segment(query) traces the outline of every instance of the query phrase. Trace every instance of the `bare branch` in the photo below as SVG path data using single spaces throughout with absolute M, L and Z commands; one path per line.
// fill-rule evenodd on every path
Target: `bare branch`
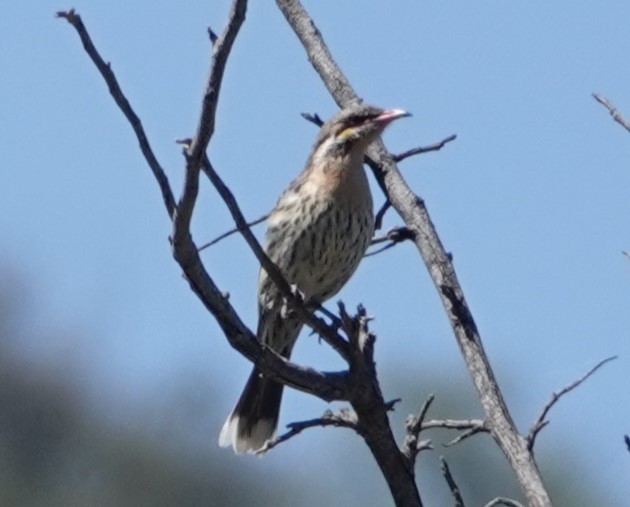
M 380 230 L 382 226 L 382 222 L 384 217 L 386 213 L 391 207 L 391 202 L 387 198 L 384 203 L 375 215 L 375 230 Z
M 218 38 L 218 35 L 213 31 L 211 27 L 208 27 L 207 30 L 208 36 L 210 40 L 213 45 L 217 42 Z
M 159 185 L 165 206 L 170 217 L 172 218 L 176 209 L 175 200 L 167 176 L 157 159 L 151 147 L 141 121 L 132 108 L 128 100 L 121 89 L 109 63 L 105 62 L 95 47 L 81 17 L 72 9 L 68 11 L 60 11 L 56 13 L 57 17 L 65 19 L 75 28 L 86 52 L 97 68 L 105 81 L 113 98 L 133 129 L 143 155 Z
M 434 151 L 438 151 L 444 147 L 448 143 L 454 141 L 458 136 L 454 134 L 445 138 L 440 141 L 430 145 L 423 147 L 417 147 L 398 154 L 392 155 L 392 157 L 395 162 L 399 162 L 403 160 L 412 156 L 428 152 Z
M 304 112 L 300 114 L 303 118 L 319 127 L 320 127 L 325 123 L 317 113 L 312 113 L 314 114 Z
M 502 497 L 498 497 L 483 505 L 483 507 L 494 507 L 499 505 L 503 505 L 509 507 L 525 507 L 521 503 L 516 501 L 512 499 Z
M 599 369 L 607 363 L 616 359 L 619 356 L 611 356 L 599 362 L 585 374 L 570 384 L 566 386 L 559 391 L 553 393 L 550 399 L 545 405 L 541 413 L 531 428 L 527 437 L 526 437 L 528 449 L 531 451 L 535 443 L 535 440 L 539 432 L 550 422 L 545 420 L 552 407 L 558 402 L 560 398 L 579 386 Z
M 224 72 L 231 49 L 238 33 L 245 19 L 247 7 L 247 0 L 234 0 L 232 4 L 226 25 L 222 33 L 213 43 L 210 69 L 201 106 L 201 111 L 196 132 L 187 154 L 187 170 L 198 172 L 210 140 L 214 131 L 216 111 Z
M 224 239 L 238 232 L 239 232 L 238 226 L 234 228 L 229 230 L 210 241 L 204 244 L 198 248 L 199 252 L 214 245 Z M 257 219 L 246 223 L 248 227 L 251 227 L 259 224 L 263 222 L 268 218 L 269 214 L 265 214 Z
M 454 500 L 454 507 L 466 507 L 462 497 L 458 487 L 450 471 L 450 469 L 444 457 L 440 455 L 441 469 L 442 473 L 448 485 Z
M 453 439 L 442 445 L 445 447 L 451 447 L 477 434 L 482 432 L 489 433 L 489 431 L 487 428 L 478 426 L 479 427 L 473 427 L 463 432 Z
M 420 430 L 433 429 L 438 428 L 463 431 L 462 433 L 447 443 L 443 444 L 444 447 L 448 447 L 453 446 L 470 437 L 479 433 L 490 433 L 490 429 L 486 425 L 485 421 L 478 419 L 455 420 L 451 419 L 443 419 L 439 420 L 431 420 L 423 422 Z
M 417 456 L 421 450 L 430 449 L 431 447 L 430 441 L 420 441 L 419 437 L 425 417 L 429 409 L 435 398 L 434 394 L 430 394 L 427 399 L 423 404 L 417 416 L 409 415 L 404 426 L 406 431 L 404 441 L 401 447 L 401 451 L 408 460 L 410 469 L 414 474 L 415 470 L 415 464 Z
M 440 419 L 438 420 L 430 420 L 423 422 L 421 430 L 440 428 L 456 430 L 470 430 L 475 429 L 481 432 L 487 432 L 489 431 L 484 420 L 478 419 L 466 419 L 462 420 L 448 419 Z
M 630 120 L 626 119 L 621 114 L 613 104 L 605 98 L 599 94 L 593 93 L 592 95 L 594 99 L 608 109 L 609 112 L 613 119 L 622 126 L 630 133 Z
M 628 452 L 630 452 L 630 436 L 626 435 L 624 435 L 624 441 L 626 445 Z
M 408 227 L 401 226 L 390 229 L 385 235 L 373 237 L 370 244 L 374 245 L 389 241 L 388 244 L 374 251 L 365 254 L 364 257 L 372 256 L 382 252 L 398 244 L 407 240 L 414 240 L 413 232 Z
M 262 455 L 278 445 L 286 441 L 299 434 L 306 429 L 310 428 L 331 426 L 349 428 L 356 431 L 356 414 L 350 409 L 345 408 L 335 412 L 328 410 L 321 417 L 305 421 L 291 423 L 287 425 L 288 431 L 283 434 L 278 436 L 271 440 L 267 441 L 263 447 L 256 451 L 256 455 Z

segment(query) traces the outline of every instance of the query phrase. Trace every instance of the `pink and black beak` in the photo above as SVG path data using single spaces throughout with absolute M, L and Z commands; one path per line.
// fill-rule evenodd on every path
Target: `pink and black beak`
M 387 109 L 380 114 L 372 120 L 375 123 L 382 124 L 386 125 L 397 119 L 411 116 L 411 113 L 401 109 Z

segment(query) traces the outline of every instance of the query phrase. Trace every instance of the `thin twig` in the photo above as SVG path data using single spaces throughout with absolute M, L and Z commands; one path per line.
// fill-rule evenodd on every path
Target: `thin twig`
M 199 252 L 214 245 L 224 239 L 240 231 L 237 226 L 233 228 L 229 230 L 210 241 L 204 244 L 198 248 Z M 263 222 L 268 218 L 269 214 L 265 214 L 257 219 L 246 223 L 248 227 L 251 227 L 259 224 Z
M 478 419 L 465 419 L 461 420 L 451 419 L 443 419 L 433 420 L 434 419 L 423 422 L 421 430 L 440 428 L 456 430 L 467 430 L 476 429 L 482 432 L 488 431 L 485 421 Z
M 60 11 L 56 13 L 56 17 L 65 19 L 74 27 L 80 38 L 86 52 L 97 68 L 108 86 L 111 95 L 133 129 L 144 157 L 152 171 L 160 187 L 163 200 L 169 216 L 173 217 L 176 206 L 174 196 L 165 172 L 156 157 L 151 147 L 141 121 L 131 106 L 128 100 L 122 91 L 109 63 L 104 61 L 95 47 L 81 17 L 72 9 L 68 11 Z
M 608 109 L 609 112 L 613 119 L 622 126 L 630 133 L 630 121 L 622 116 L 614 105 L 608 100 L 599 94 L 593 93 L 592 95 L 594 99 Z
M 370 245 L 374 245 L 389 241 L 390 243 L 376 250 L 365 254 L 364 257 L 372 256 L 382 252 L 398 244 L 407 240 L 414 240 L 414 233 L 408 228 L 404 226 L 400 226 L 391 229 L 385 234 L 380 236 L 376 236 L 372 238 Z
M 208 36 L 210 40 L 213 45 L 217 42 L 218 38 L 218 35 L 215 33 L 211 27 L 208 27 L 207 30 Z
M 428 152 L 434 151 L 438 151 L 444 147 L 448 143 L 454 141 L 457 137 L 457 135 L 453 134 L 437 142 L 427 146 L 414 148 L 398 154 L 393 154 L 392 157 L 395 162 L 399 162 L 403 160 L 412 156 Z
M 384 203 L 378 211 L 375 216 L 375 222 L 374 226 L 375 230 L 379 230 L 381 229 L 383 220 L 386 213 L 391 207 L 391 202 L 387 198 Z
M 449 441 L 443 444 L 442 443 L 443 447 L 450 447 L 454 446 L 467 439 L 479 433 L 489 433 L 488 429 L 484 427 L 476 427 L 468 430 L 464 431 L 456 437 Z
M 304 112 L 300 114 L 304 119 L 314 124 L 319 127 L 320 127 L 325 123 L 317 113 L 308 113 Z
M 502 497 L 498 497 L 483 505 L 483 507 L 494 507 L 499 505 L 503 505 L 509 507 L 525 507 L 521 503 L 509 498 Z
M 630 452 L 630 436 L 628 435 L 624 435 L 624 441 L 626 445 L 628 452 Z
M 202 100 L 201 109 L 196 131 L 187 153 L 187 169 L 199 171 L 208 145 L 214 131 L 216 111 L 225 69 L 229 55 L 235 40 L 245 19 L 247 8 L 247 0 L 233 0 L 225 28 L 219 36 L 213 43 L 210 70 Z
M 599 362 L 585 374 L 570 384 L 566 386 L 559 391 L 553 393 L 550 399 L 545 405 L 539 416 L 534 423 L 526 438 L 528 450 L 532 451 L 537 436 L 542 429 L 550 422 L 545 420 L 552 407 L 558 402 L 560 398 L 579 386 L 599 369 L 607 363 L 616 359 L 619 356 L 611 356 Z
M 429 394 L 428 398 L 423 404 L 417 416 L 409 415 L 405 424 L 405 437 L 401 449 L 401 451 L 408 460 L 410 469 L 413 473 L 415 469 L 415 464 L 417 456 L 421 450 L 431 449 L 431 445 L 430 441 L 420 441 L 419 438 L 423 423 L 429 409 L 435 398 L 435 394 Z
M 181 265 L 189 261 L 186 254 L 190 255 L 191 241 L 190 227 L 199 189 L 199 174 L 207 148 L 214 131 L 216 112 L 227 61 L 237 35 L 244 21 L 247 8 L 247 0 L 233 0 L 226 24 L 222 32 L 212 46 L 212 53 L 209 72 L 206 83 L 195 134 L 190 144 L 185 151 L 186 161 L 186 168 L 183 189 L 177 205 L 178 211 L 174 216 L 172 238 L 173 251 L 176 259 Z
M 267 441 L 262 448 L 256 451 L 256 455 L 262 455 L 278 445 L 290 439 L 299 434 L 306 429 L 317 427 L 325 427 L 330 426 L 350 428 L 356 431 L 356 414 L 350 409 L 345 408 L 335 412 L 328 410 L 319 418 L 315 418 L 310 420 L 291 423 L 287 425 L 288 431 Z
M 465 507 L 465 503 L 458 487 L 452 475 L 449 467 L 444 457 L 445 456 L 440 456 L 441 470 L 444 477 L 447 483 L 453 497 L 454 503 L 454 507 Z
M 442 445 L 445 447 L 451 447 L 470 437 L 479 433 L 489 433 L 490 431 L 485 421 L 478 419 L 455 420 L 453 419 L 442 419 L 438 420 L 431 420 L 423 422 L 421 430 L 440 428 L 445 429 L 462 431 L 463 432 L 450 441 Z

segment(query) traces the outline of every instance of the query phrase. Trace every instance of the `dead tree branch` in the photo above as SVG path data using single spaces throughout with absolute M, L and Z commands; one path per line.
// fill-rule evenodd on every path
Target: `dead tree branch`
M 454 507 L 465 507 L 465 502 L 464 504 L 463 498 L 451 472 L 449 467 L 444 457 L 442 455 L 440 458 L 441 468 L 442 474 L 446 481 L 454 501 Z
M 528 447 L 532 452 L 536 438 L 542 429 L 550 423 L 546 419 L 548 414 L 552 407 L 565 395 L 576 388 L 590 377 L 599 369 L 607 363 L 616 359 L 617 359 L 617 356 L 611 356 L 599 362 L 585 374 L 570 384 L 566 386 L 559 391 L 553 393 L 550 399 L 545 405 L 539 416 L 532 426 L 526 438 Z
M 613 119 L 623 127 L 630 133 L 630 120 L 626 119 L 609 100 L 599 94 L 593 93 L 592 95 L 594 99 L 605 107 L 609 112 Z
M 409 157 L 433 151 L 439 151 L 448 143 L 453 141 L 458 137 L 454 134 L 445 138 L 440 141 L 430 145 L 422 147 L 417 147 L 398 154 L 392 155 L 392 157 L 395 162 L 399 162 Z
M 498 497 L 483 505 L 483 507 L 494 507 L 499 505 L 503 505 L 509 507 L 524 507 L 522 504 L 512 499 L 502 497 Z
M 432 448 L 430 441 L 421 441 L 419 437 L 424 421 L 429 409 L 435 398 L 434 394 L 430 394 L 426 401 L 422 406 L 417 416 L 409 415 L 405 425 L 406 432 L 404 441 L 401 448 L 401 451 L 408 461 L 410 470 L 415 473 L 415 465 L 418 454 L 423 450 Z
M 240 232 L 237 226 L 218 236 L 212 240 L 200 246 L 197 250 L 200 252 L 214 245 L 232 235 L 236 233 Z M 270 216 L 266 214 L 252 221 L 246 223 L 250 228 L 263 222 Z
M 132 108 L 126 97 L 123 93 L 111 68 L 111 63 L 105 62 L 96 49 L 80 16 L 72 9 L 68 11 L 60 11 L 56 13 L 56 17 L 65 19 L 73 26 L 80 38 L 85 51 L 93 62 L 105 81 L 113 98 L 133 129 L 144 157 L 152 171 L 160 187 L 165 206 L 170 217 L 172 218 L 176 209 L 175 200 L 168 179 L 165 172 L 159 163 L 150 145 L 141 121 Z
M 371 240 L 371 245 L 379 244 L 388 241 L 387 244 L 377 249 L 365 254 L 365 257 L 367 257 L 375 255 L 391 248 L 398 244 L 408 240 L 413 240 L 413 232 L 406 227 L 402 226 L 390 229 L 386 234 L 380 236 L 376 236 Z
M 343 409 L 335 412 L 328 410 L 319 418 L 303 421 L 291 423 L 287 425 L 288 431 L 283 434 L 276 437 L 272 440 L 267 441 L 263 447 L 255 453 L 260 455 L 263 454 L 280 444 L 299 434 L 306 429 L 317 427 L 325 427 L 329 426 L 349 428 L 357 431 L 357 420 L 356 414 L 351 410 L 347 409 Z
M 401 176 L 392 157 L 380 141 L 368 150 L 369 164 L 387 197 L 402 218 L 405 224 L 414 234 L 414 241 L 435 284 L 476 389 L 486 416 L 486 424 L 514 471 L 526 499 L 531 507 L 551 507 L 551 501 L 533 456 L 527 446 L 526 440 L 519 433 L 508 410 L 484 350 L 479 333 L 456 275 L 453 265 L 438 236 L 423 200 L 412 192 Z M 333 58 L 315 24 L 298 0 L 275 0 L 278 6 L 303 45 L 311 63 L 338 105 L 343 107 L 361 101 Z

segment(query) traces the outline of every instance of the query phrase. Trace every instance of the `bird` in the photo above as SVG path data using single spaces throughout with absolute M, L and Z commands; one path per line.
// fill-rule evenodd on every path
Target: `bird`
M 411 115 L 402 109 L 383 109 L 365 104 L 358 104 L 340 110 L 321 126 L 304 168 L 281 195 L 269 216 L 263 247 L 267 255 L 277 266 L 287 281 L 301 296 L 306 304 L 314 308 L 338 293 L 356 270 L 370 243 L 375 228 L 371 193 L 363 165 L 364 156 L 370 143 L 376 140 L 390 122 Z M 283 389 L 282 383 L 266 378 L 255 366 L 241 395 L 222 427 L 219 438 L 220 447 L 232 447 L 235 453 L 254 453 L 276 434 Z M 303 325 L 297 317 L 286 311 L 286 300 L 262 267 L 257 284 L 258 308 L 257 339 L 288 359 Z

